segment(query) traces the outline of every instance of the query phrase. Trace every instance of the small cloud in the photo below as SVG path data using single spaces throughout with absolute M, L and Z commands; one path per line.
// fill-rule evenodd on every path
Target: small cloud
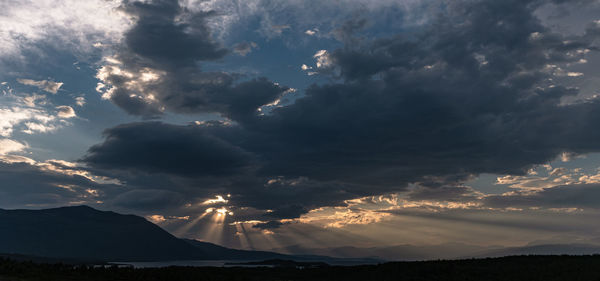
M 323 56 L 327 54 L 327 51 L 325 50 L 321 50 L 317 51 L 313 57 L 317 58 Z
M 264 222 L 258 223 L 252 226 L 254 228 L 263 229 L 261 230 L 275 229 L 280 227 L 285 224 L 279 221 L 270 221 L 268 222 Z
M 155 215 L 146 216 L 146 219 L 156 224 L 157 224 L 169 221 L 178 220 L 189 220 L 190 217 L 188 216 L 173 216 Z
M 69 106 L 57 106 L 56 108 L 58 111 L 58 117 L 63 118 L 70 118 L 77 117 L 73 108 Z
M 572 160 L 575 156 L 578 156 L 574 153 L 568 152 L 563 152 L 560 156 L 560 158 L 562 162 L 568 162 Z
M 210 199 L 203 202 L 202 204 L 206 205 L 222 203 L 226 203 L 229 201 L 225 199 L 224 200 L 223 196 L 219 195 L 217 195 L 215 199 Z
M 284 220 L 282 221 L 274 221 L 262 222 L 260 221 L 255 223 L 252 227 L 252 228 L 256 228 L 264 230 L 274 229 L 279 228 L 284 225 L 289 224 L 292 222 L 289 220 Z
M 304 33 L 307 35 L 312 36 L 316 35 L 319 31 L 319 29 L 317 28 L 313 28 L 315 29 L 310 29 L 305 31 Z
M 245 56 L 249 53 L 253 51 L 252 50 L 257 48 L 259 46 L 254 42 L 242 42 L 237 44 L 233 47 L 233 51 L 241 56 Z
M 76 97 L 75 100 L 76 105 L 80 106 L 84 106 L 86 102 L 85 98 L 81 96 L 82 97 Z
M 318 74 L 318 72 L 314 71 L 310 71 L 314 68 L 305 64 L 302 64 L 301 66 L 301 70 L 303 71 L 307 71 L 307 75 L 310 76 Z
M 282 34 L 285 29 L 290 29 L 290 26 L 288 25 L 272 25 L 271 27 L 271 31 L 273 34 L 278 36 Z
M 330 54 L 327 50 L 318 50 L 313 56 L 316 60 L 315 64 L 317 69 L 320 71 L 314 71 L 314 68 L 305 64 L 301 64 L 301 68 L 303 71 L 307 71 L 307 75 L 310 76 L 318 74 L 322 71 L 327 72 L 333 70 L 333 61 Z
M 532 40 L 537 40 L 542 38 L 543 36 L 543 34 L 539 32 L 535 32 L 531 33 L 529 37 L 531 41 Z
M 576 77 L 583 76 L 584 74 L 580 72 L 569 72 L 568 71 L 567 76 L 572 77 Z
M 151 215 L 146 217 L 147 219 L 156 224 L 157 223 L 165 222 L 166 220 L 166 218 L 162 215 Z
M 53 94 L 56 94 L 63 84 L 62 82 L 57 82 L 46 80 L 42 80 L 38 81 L 30 79 L 24 79 L 18 78 L 17 81 L 22 84 L 32 86 L 34 86 L 40 89 Z
M 328 52 L 326 51 L 328 50 L 318 50 L 313 57 L 317 60 L 316 63 L 317 68 L 324 68 L 328 67 L 332 65 L 332 62 Z

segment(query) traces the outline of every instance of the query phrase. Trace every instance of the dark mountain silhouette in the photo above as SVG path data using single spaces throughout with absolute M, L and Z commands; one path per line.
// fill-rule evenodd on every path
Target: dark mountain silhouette
M 253 251 L 232 249 L 201 241 L 177 238 L 156 225 L 139 216 L 131 215 L 124 215 L 108 211 L 100 211 L 87 206 L 78 206 L 39 210 L 0 210 L 0 256 L 21 256 L 38 260 L 51 260 L 71 263 L 75 261 L 87 262 L 94 261 L 164 261 L 187 260 L 255 260 L 280 259 L 302 261 L 324 261 L 334 263 L 374 263 L 380 261 L 368 259 L 363 260 L 334 258 L 314 255 L 289 255 L 264 251 Z
M 265 251 L 253 251 L 232 249 L 201 241 L 188 239 L 182 239 L 201 250 L 205 256 L 214 256 L 213 260 L 246 260 L 259 261 L 261 262 L 265 260 L 288 260 L 310 262 L 326 262 L 335 265 L 347 265 L 370 264 L 375 264 L 386 261 L 380 258 L 376 258 L 361 256 L 337 256 L 335 257 L 318 253 L 304 252 L 291 255 Z M 218 258 L 220 257 L 229 257 L 227 258 Z
M 78 206 L 39 210 L 0 210 L 0 252 L 47 257 L 66 258 L 89 258 L 120 261 L 127 260 L 157 260 L 189 258 L 198 256 L 198 251 L 187 243 L 173 236 L 156 225 L 149 222 L 141 217 L 130 215 L 123 215 L 112 212 L 99 211 L 87 206 Z
M 315 248 L 307 248 L 297 245 L 272 249 L 273 251 L 295 255 L 313 254 L 333 257 L 356 258 L 363 258 L 367 257 L 381 259 L 389 261 L 420 261 L 425 260 L 448 259 L 477 258 L 528 255 L 585 255 L 600 254 L 600 246 L 591 244 L 548 244 L 530 245 L 519 247 L 509 247 L 507 248 L 495 246 L 485 247 L 460 243 L 446 243 L 443 244 L 423 246 L 407 245 L 400 245 L 384 247 L 376 247 L 362 248 L 349 246 L 345 247 Z
M 179 260 L 208 260 L 212 259 L 233 260 L 261 260 L 266 259 L 289 258 L 291 256 L 268 252 L 235 250 L 200 241 L 178 239 L 161 228 L 141 217 L 133 215 L 124 215 L 107 211 L 101 211 L 85 206 L 37 210 L 0 210 L 0 253 L 24 255 L 53 258 L 116 261 L 156 261 Z
M 496 257 L 512 255 L 587 254 L 600 253 L 600 246 L 584 244 L 566 244 L 538 245 L 510 248 L 487 248 L 462 244 L 447 244 L 428 246 L 401 245 L 390 247 L 366 248 L 346 247 L 317 249 L 294 246 L 274 250 L 287 254 L 263 251 L 252 251 L 232 249 L 201 241 L 177 238 L 156 225 L 139 216 L 118 214 L 114 212 L 96 210 L 86 206 L 78 206 L 39 210 L 0 210 L 0 253 L 12 255 L 22 255 L 63 260 L 126 261 L 218 260 L 263 260 L 274 259 L 308 261 L 371 263 L 383 260 L 409 260 L 452 259 L 468 257 Z M 362 260 L 353 262 L 353 258 Z M 363 259 L 369 256 L 373 259 Z
M 361 258 L 368 257 L 381 259 L 389 261 L 412 261 L 442 259 L 455 259 L 460 257 L 497 249 L 493 247 L 484 247 L 459 243 L 448 243 L 444 244 L 422 246 L 410 245 L 409 244 L 381 247 L 371 247 L 365 248 L 348 246 L 342 247 L 316 248 L 307 248 L 300 245 L 295 245 L 282 248 L 271 249 L 274 251 L 294 255 L 311 254 L 335 257 L 356 258 Z
M 290 255 L 281 254 L 272 252 L 262 251 L 253 251 L 233 249 L 228 248 L 210 243 L 196 240 L 188 239 L 181 239 L 191 245 L 200 251 L 204 255 L 202 256 L 213 257 L 208 259 L 220 259 L 225 260 L 229 259 L 248 260 L 259 260 L 281 258 L 290 258 Z

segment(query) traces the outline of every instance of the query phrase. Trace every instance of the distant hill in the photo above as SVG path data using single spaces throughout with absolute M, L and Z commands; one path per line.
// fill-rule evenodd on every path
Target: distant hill
M 214 257 L 207 259 L 218 260 L 246 260 L 259 261 L 261 262 L 265 260 L 291 260 L 299 262 L 325 262 L 334 265 L 347 265 L 370 264 L 374 264 L 384 262 L 384 260 L 377 258 L 366 258 L 362 256 L 352 257 L 346 257 L 342 256 L 338 257 L 332 257 L 325 255 L 310 253 L 302 253 L 290 255 L 266 251 L 253 251 L 232 249 L 201 241 L 188 239 L 182 239 L 200 250 L 205 257 Z
M 133 215 L 124 215 L 113 212 L 101 211 L 85 206 L 78 206 L 39 210 L 0 210 L 0 253 L 64 259 L 100 260 L 109 261 L 157 261 L 180 260 L 208 260 L 212 259 L 233 260 L 256 260 L 286 258 L 294 258 L 287 255 L 268 252 L 235 250 L 200 241 L 179 239 L 165 231 L 161 228 L 141 217 Z
M 181 239 L 196 248 L 205 257 L 209 257 L 206 259 L 225 260 L 262 260 L 267 259 L 290 258 L 290 255 L 281 254 L 272 252 L 260 251 L 253 251 L 232 249 L 210 243 L 196 240 L 188 239 Z
M 474 258 L 497 257 L 527 255 L 583 255 L 600 254 L 600 246 L 589 244 L 555 244 L 531 245 L 520 247 L 485 247 L 460 243 L 445 243 L 447 244 L 430 245 L 426 246 L 404 245 L 400 245 L 384 247 L 373 247 L 365 248 L 346 246 L 348 247 L 312 248 L 307 248 L 297 245 L 272 249 L 273 251 L 295 255 L 313 254 L 333 257 L 356 258 L 363 258 L 367 257 L 381 259 L 389 261 L 417 261 L 443 259 L 451 259 Z
M 530 255 L 591 255 L 600 254 L 600 246 L 587 244 L 543 244 L 541 245 L 532 245 L 520 247 L 513 247 L 481 252 L 475 255 L 471 255 L 474 257 L 502 257 L 507 256 Z
M 424 246 L 417 246 L 408 244 L 382 247 L 372 247 L 364 248 L 348 246 L 342 247 L 316 248 L 306 248 L 299 245 L 295 245 L 282 248 L 277 248 L 271 250 L 284 253 L 293 255 L 314 254 L 334 257 L 357 258 L 362 258 L 366 257 L 375 258 L 391 261 L 413 261 L 443 259 L 455 259 L 460 257 L 497 249 L 493 247 L 484 247 L 459 243 L 448 243 L 443 244 Z

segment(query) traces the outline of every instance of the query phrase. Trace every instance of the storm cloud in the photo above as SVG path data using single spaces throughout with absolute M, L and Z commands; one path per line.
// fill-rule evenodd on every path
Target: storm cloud
M 106 141 L 102 144 L 91 147 L 85 161 L 99 168 L 120 170 L 137 169 L 147 172 L 160 172 L 168 174 L 185 175 L 194 177 L 206 175 L 219 176 L 225 176 L 241 172 L 242 169 L 251 165 L 251 155 L 240 148 L 233 145 L 204 131 L 193 126 L 177 126 L 154 122 L 121 125 L 105 131 Z
M 550 208 L 598 208 L 598 201 L 600 198 L 600 186 L 597 184 L 577 184 L 573 185 L 562 185 L 544 189 L 536 193 L 516 192 L 511 194 L 488 196 L 482 202 L 487 206 L 495 208 L 507 208 L 505 207 L 522 208 L 537 207 L 542 206 Z
M 218 60 L 231 52 L 212 39 L 211 33 L 206 24 L 206 19 L 213 16 L 213 12 L 192 12 L 182 7 L 174 0 L 163 0 L 145 3 L 139 2 L 124 2 L 120 9 L 135 19 L 135 23 L 131 29 L 125 33 L 124 43 L 118 49 L 115 55 L 107 59 L 105 64 L 98 72 L 97 77 L 102 81 L 97 89 L 102 91 L 104 97 L 131 114 L 151 118 L 159 117 L 165 112 L 188 113 L 218 113 L 227 118 L 242 119 L 255 114 L 258 107 L 274 101 L 287 89 L 264 78 L 243 79 L 239 74 L 222 72 L 202 72 L 200 63 Z
M 263 78 L 240 82 L 235 75 L 222 72 L 200 72 L 197 62 L 223 58 L 228 52 L 212 40 L 203 20 L 212 15 L 190 13 L 171 1 L 125 4 L 122 9 L 137 18 L 137 23 L 126 35 L 126 44 L 98 74 L 107 89 L 104 96 L 131 114 L 154 117 L 168 111 L 183 113 L 214 112 L 232 121 L 197 125 L 169 125 L 162 123 L 133 123 L 105 130 L 105 142 L 92 147 L 82 160 L 94 169 L 108 171 L 116 169 L 138 173 L 166 173 L 174 191 L 184 189 L 198 195 L 217 189 L 233 193 L 231 203 L 270 211 L 271 217 L 294 218 L 315 207 L 344 205 L 344 200 L 405 190 L 410 183 L 430 188 L 413 196 L 426 199 L 437 194 L 433 189 L 440 187 L 446 197 L 449 187 L 465 188 L 461 183 L 481 173 L 504 174 L 523 174 L 534 165 L 546 163 L 564 152 L 582 154 L 600 151 L 600 133 L 595 129 L 600 119 L 600 99 L 588 99 L 565 103 L 564 98 L 578 95 L 578 89 L 562 85 L 559 81 L 570 77 L 567 67 L 580 61 L 590 52 L 596 52 L 600 25 L 591 22 L 582 35 L 555 34 L 534 16 L 534 11 L 547 1 L 505 1 L 479 0 L 448 3 L 448 10 L 415 34 L 361 40 L 324 54 L 330 63 L 319 68 L 321 75 L 330 75 L 330 82 L 311 86 L 292 104 L 273 108 L 269 113 L 258 114 L 257 108 L 277 100 L 287 88 Z M 119 174 L 135 187 L 138 179 Z M 185 19 L 183 23 L 174 21 L 177 16 Z

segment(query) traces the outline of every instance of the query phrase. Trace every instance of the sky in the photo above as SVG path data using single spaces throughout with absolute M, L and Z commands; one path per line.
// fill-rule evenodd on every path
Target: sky
M 341 0 L 327 1 L 305 0 L 274 1 L 264 0 L 88 0 L 5 0 L 0 3 L 0 209 L 35 209 L 79 205 L 143 216 L 176 236 L 207 241 L 235 248 L 268 250 L 297 245 L 308 247 L 468 244 L 482 246 L 515 246 L 549 243 L 600 244 L 600 81 L 600 0 Z

